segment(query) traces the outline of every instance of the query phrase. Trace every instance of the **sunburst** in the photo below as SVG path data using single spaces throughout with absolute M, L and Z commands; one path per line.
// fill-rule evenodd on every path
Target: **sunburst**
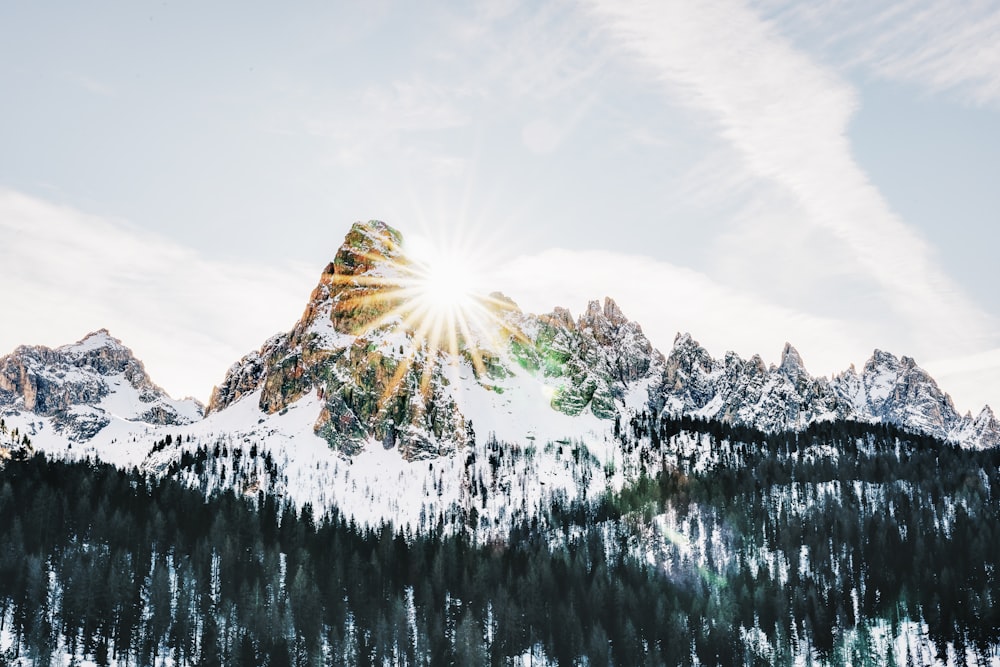
M 349 298 L 344 306 L 348 308 L 368 308 L 380 313 L 355 334 L 365 336 L 382 329 L 402 329 L 412 340 L 381 397 L 381 404 L 394 394 L 419 355 L 425 358 L 419 389 L 426 396 L 439 353 L 455 371 L 467 359 L 478 378 L 486 377 L 490 359 L 503 349 L 511 338 L 524 339 L 517 326 L 512 326 L 507 316 L 516 307 L 508 300 L 481 293 L 480 258 L 473 252 L 453 245 L 424 243 L 418 238 L 406 243 L 406 252 L 395 259 L 381 255 L 362 256 L 377 268 L 362 275 L 336 276 L 336 283 L 359 289 L 360 294 Z

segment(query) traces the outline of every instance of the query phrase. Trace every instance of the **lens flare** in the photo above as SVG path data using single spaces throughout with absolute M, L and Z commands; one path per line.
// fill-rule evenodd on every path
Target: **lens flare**
M 418 358 L 422 361 L 421 391 L 426 394 L 436 363 L 442 361 L 456 368 L 466 360 L 478 378 L 482 378 L 512 338 L 523 339 L 523 334 L 511 324 L 509 316 L 517 307 L 506 299 L 481 294 L 478 266 L 472 254 L 443 244 L 431 244 L 419 238 L 406 240 L 406 252 L 393 257 L 372 257 L 371 265 L 378 268 L 363 275 L 343 276 L 344 284 L 357 294 L 343 306 L 368 310 L 381 314 L 368 322 L 356 335 L 366 336 L 382 329 L 402 330 L 410 340 L 383 397 L 383 402 L 394 394 Z

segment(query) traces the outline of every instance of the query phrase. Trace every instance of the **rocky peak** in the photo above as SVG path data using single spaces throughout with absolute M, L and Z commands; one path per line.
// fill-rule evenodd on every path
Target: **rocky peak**
M 629 320 L 611 298 L 605 297 L 602 308 L 598 301 L 591 301 L 586 311 L 580 318 L 577 324 L 578 328 L 584 335 L 581 341 L 582 355 L 588 365 L 596 367 L 598 371 L 618 386 L 612 388 L 611 392 L 616 398 L 620 396 L 626 385 L 643 377 L 658 358 L 662 361 L 662 356 L 655 351 L 638 324 Z
M 355 222 L 313 291 L 302 318 L 289 333 L 273 337 L 257 352 L 248 355 L 230 370 L 214 393 L 210 410 L 220 410 L 249 394 L 260 389 L 259 408 L 268 413 L 279 412 L 313 391 L 323 406 L 313 430 L 335 448 L 347 454 L 357 453 L 367 440 L 376 439 L 399 450 L 408 460 L 433 456 L 464 444 L 467 438 L 465 423 L 446 387 L 441 351 L 423 343 L 393 312 L 402 305 L 400 289 L 414 276 L 414 266 L 406 256 L 402 234 L 381 221 Z M 506 313 L 508 298 L 485 301 Z
M 42 346 L 21 346 L 11 354 L 0 359 L 0 409 L 24 410 L 45 417 L 53 417 L 57 432 L 68 431 L 70 438 L 80 440 L 91 437 L 108 423 L 112 416 L 149 423 L 168 424 L 188 423 L 200 417 L 202 406 L 192 399 L 174 401 L 150 379 L 143 365 L 121 341 L 113 337 L 105 328 L 87 335 L 78 342 L 53 349 Z M 117 397 L 110 403 L 106 402 L 113 396 Z
M 569 331 L 575 331 L 577 327 L 570 311 L 567 308 L 556 306 L 551 313 L 538 317 L 541 321 L 551 326 L 563 329 Z
M 897 369 L 899 366 L 899 359 L 894 355 L 879 349 L 875 349 L 872 355 L 865 365 L 863 372 L 868 373 L 878 369 Z
M 596 300 L 589 301 L 586 311 L 581 317 L 581 323 L 602 322 L 607 322 L 615 326 L 620 326 L 630 322 L 613 299 L 609 297 L 605 297 L 602 305 L 600 301 Z
M 267 362 L 282 354 L 287 348 L 289 334 L 283 333 L 270 337 L 264 344 L 260 350 L 249 353 L 229 368 L 222 382 L 213 388 L 206 411 L 206 415 L 223 409 L 256 391 L 266 379 L 267 369 Z
M 603 312 L 605 318 L 615 324 L 624 324 L 628 321 L 615 301 L 609 297 L 605 297 L 604 301 Z
M 676 332 L 673 344 L 674 349 L 681 347 L 686 347 L 698 344 L 693 339 L 690 333 L 686 332 Z
M 555 390 L 552 407 L 571 416 L 587 410 L 602 418 L 613 418 L 624 404 L 632 405 L 634 382 L 657 378 L 642 385 L 651 410 L 718 418 L 771 431 L 804 427 L 813 421 L 838 418 L 886 422 L 952 439 L 959 422 L 973 429 L 973 419 L 959 419 L 950 400 L 912 359 L 877 350 L 859 372 L 851 369 L 831 379 L 810 377 L 797 350 L 786 342 L 778 365 L 768 368 L 758 354 L 745 361 L 733 352 L 718 362 L 689 333 L 678 333 L 667 358 L 652 347 L 638 324 L 627 319 L 613 299 L 591 302 L 577 319 L 564 307 L 542 316 L 521 313 L 510 300 L 496 293 L 487 302 L 504 312 L 496 321 L 513 332 L 496 338 L 509 342 L 509 350 L 500 349 L 473 374 L 480 382 L 505 376 L 507 360 L 544 377 Z M 402 235 L 382 222 L 355 223 L 313 293 L 302 320 L 287 334 L 276 337 L 232 369 L 213 397 L 213 411 L 261 388 L 260 407 L 269 413 L 281 410 L 313 390 L 325 407 L 314 429 L 332 445 L 350 454 L 367 437 L 389 443 L 409 458 L 435 456 L 465 442 L 464 419 L 440 370 L 443 353 L 427 348 L 415 352 L 413 333 L 399 329 L 397 319 L 384 317 L 399 305 L 392 292 L 415 268 L 406 259 Z M 974 420 L 989 432 L 996 420 L 990 412 Z
M 402 234 L 382 221 L 371 220 L 366 222 L 356 222 L 352 226 L 335 256 L 332 266 L 332 273 L 347 276 L 363 275 L 381 267 L 385 264 L 401 261 L 403 241 Z
M 295 343 L 310 329 L 322 329 L 329 324 L 338 332 L 354 335 L 393 308 L 392 299 L 384 298 L 387 291 L 395 287 L 394 278 L 399 277 L 408 263 L 403 252 L 403 239 L 399 232 L 381 221 L 355 222 L 334 257 L 324 270 L 296 330 L 291 335 Z
M 73 344 L 63 346 L 61 349 L 69 353 L 75 352 L 82 354 L 87 352 L 104 348 L 120 351 L 131 352 L 122 343 L 121 341 L 110 334 L 109 329 L 102 328 L 85 336 L 81 340 Z
M 790 343 L 786 342 L 782 352 L 779 368 L 780 372 L 790 379 L 795 380 L 805 374 L 804 364 L 798 352 Z
M 995 447 L 1000 446 L 1000 425 L 992 409 L 987 404 L 974 419 L 970 412 L 962 419 L 960 424 L 955 430 L 950 439 L 964 445 L 982 448 Z
M 67 409 L 71 405 L 97 403 L 110 392 L 105 379 L 110 376 L 122 374 L 132 387 L 149 392 L 159 389 L 149 380 L 142 365 L 118 339 L 112 337 L 105 328 L 89 334 L 76 343 L 53 349 L 43 346 L 20 346 L 11 354 L 0 359 L 0 392 L 4 392 L 7 404 L 17 403 L 26 410 L 48 416 Z
M 724 373 L 722 368 L 717 372 L 716 363 L 709 353 L 687 333 L 678 333 L 675 337 L 674 346 L 664 361 L 662 379 L 658 391 L 661 395 L 663 405 L 673 414 L 700 411 L 718 392 L 717 383 Z
M 485 304 L 489 308 L 493 311 L 505 314 L 521 314 L 520 308 L 514 300 L 501 292 L 496 291 L 489 294 Z
M 991 424 L 995 426 L 997 424 L 997 420 L 992 408 L 987 404 L 981 411 L 975 420 L 977 424 Z
M 709 353 L 688 333 L 678 333 L 675 337 L 673 348 L 667 358 L 668 364 L 673 363 L 681 367 L 693 370 L 696 366 L 705 372 L 711 372 L 714 361 Z
M 641 337 L 641 329 L 639 325 L 628 320 L 614 301 L 606 296 L 603 306 L 596 300 L 590 301 L 586 310 L 580 317 L 577 325 L 580 330 L 589 330 L 594 336 L 598 343 L 605 346 L 615 344 L 624 335 L 633 337 L 637 334 Z
M 986 440 L 993 446 L 1000 444 L 1000 423 L 990 406 L 986 405 L 980 412 L 973 422 L 973 426 L 977 435 L 981 440 Z

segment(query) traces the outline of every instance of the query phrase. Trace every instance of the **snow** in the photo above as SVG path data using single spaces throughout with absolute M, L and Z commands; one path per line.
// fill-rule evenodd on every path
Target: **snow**
M 119 350 L 125 349 L 121 342 L 117 339 L 111 336 L 109 332 L 105 329 L 100 330 L 89 334 L 76 343 L 60 347 L 58 351 L 79 356 L 89 352 L 105 348 L 109 348 Z

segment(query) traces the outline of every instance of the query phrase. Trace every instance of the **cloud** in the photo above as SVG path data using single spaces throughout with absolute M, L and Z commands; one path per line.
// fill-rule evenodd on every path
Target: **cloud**
M 298 317 L 318 276 L 318 269 L 295 266 L 276 267 L 260 266 L 233 259 L 212 259 L 155 234 L 146 233 L 130 225 L 59 206 L 9 190 L 0 190 L 0 285 L 0 312 L 4 313 L 5 325 L 0 328 L 0 355 L 23 343 L 56 346 L 74 341 L 99 328 L 107 328 L 142 359 L 153 379 L 174 395 L 193 395 L 205 401 L 212 386 L 221 380 L 227 367 L 275 332 L 289 329 Z
M 842 63 L 865 68 L 882 78 L 916 84 L 936 93 L 953 92 L 973 105 L 1000 108 L 1000 7 L 994 2 L 974 2 L 956 3 L 943 0 L 906 0 L 889 4 L 877 3 L 847 3 L 827 1 L 809 4 L 780 2 L 768 7 L 779 26 L 804 42 L 816 45 L 824 53 Z
M 300 125 L 308 135 L 330 140 L 334 148 L 334 157 L 342 166 L 355 167 L 369 163 L 373 156 L 392 156 L 396 159 L 412 154 L 415 150 L 407 135 L 445 131 L 467 126 L 472 122 L 467 107 L 483 94 L 474 87 L 445 85 L 418 78 L 411 80 L 396 80 L 388 83 L 370 84 L 349 94 L 346 100 L 306 99 L 301 103 L 305 111 Z
M 967 352 L 980 347 L 992 336 L 991 322 L 939 267 L 928 244 L 896 216 L 853 159 L 847 135 L 848 123 L 859 105 L 854 90 L 834 72 L 818 65 L 741 2 L 725 0 L 691 3 L 677 0 L 664 2 L 593 0 L 589 6 L 595 19 L 681 104 L 707 115 L 746 171 L 762 187 L 776 189 L 775 201 L 791 204 L 801 215 L 801 223 L 826 233 L 849 254 L 851 267 L 904 324 L 920 328 L 925 340 L 952 344 Z M 754 245 L 762 248 L 773 240 L 760 233 Z M 815 270 L 837 274 L 841 267 L 815 266 Z

